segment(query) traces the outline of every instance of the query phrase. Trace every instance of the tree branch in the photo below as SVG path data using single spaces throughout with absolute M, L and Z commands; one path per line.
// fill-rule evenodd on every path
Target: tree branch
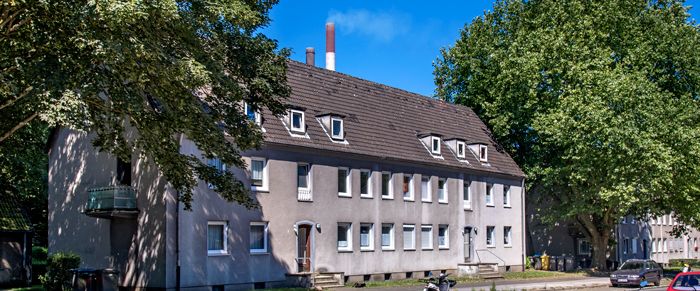
M 30 116 L 25 119 L 15 126 L 9 131 L 0 136 L 0 144 L 8 138 L 18 130 L 24 127 L 30 122 L 37 117 L 39 113 L 35 112 Z
M 14 98 L 11 99 L 5 103 L 1 105 L 0 106 L 0 110 L 12 105 L 13 104 L 18 100 L 28 95 L 33 89 L 33 87 L 31 86 L 27 88 L 24 91 Z

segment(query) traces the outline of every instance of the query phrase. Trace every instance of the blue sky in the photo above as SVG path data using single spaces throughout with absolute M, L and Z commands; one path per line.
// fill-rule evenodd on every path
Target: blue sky
M 453 44 L 456 40 L 462 27 L 476 17 L 491 9 L 493 1 L 476 0 L 435 2 L 431 1 L 384 1 L 346 0 L 342 1 L 328 0 L 324 1 L 318 0 L 299 1 L 293 0 L 282 0 L 271 12 L 272 23 L 261 32 L 279 41 L 280 46 L 292 49 L 291 59 L 305 62 L 305 47 L 314 47 L 316 51 L 316 66 L 325 67 L 325 22 L 334 21 L 336 28 L 336 70 L 347 74 L 429 96 L 434 95 L 433 70 L 432 64 L 439 55 L 440 49 Z M 686 1 L 687 5 L 700 7 L 700 0 Z M 691 9 L 692 18 L 697 18 L 700 8 Z

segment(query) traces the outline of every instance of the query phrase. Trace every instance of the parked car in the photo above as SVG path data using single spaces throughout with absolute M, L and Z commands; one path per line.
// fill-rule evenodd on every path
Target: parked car
M 615 287 L 622 285 L 640 286 L 641 281 L 646 281 L 650 284 L 654 284 L 658 287 L 663 276 L 663 270 L 658 263 L 652 260 L 648 260 L 630 259 L 621 265 L 619 269 L 613 272 L 610 276 L 611 284 Z
M 667 291 L 692 290 L 700 290 L 700 282 L 699 284 L 700 276 L 700 272 L 690 271 L 692 272 L 678 273 L 670 284 L 667 289 Z

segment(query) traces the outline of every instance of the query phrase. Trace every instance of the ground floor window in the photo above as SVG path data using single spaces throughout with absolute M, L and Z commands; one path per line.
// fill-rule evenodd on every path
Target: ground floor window
M 425 250 L 429 250 L 433 249 L 433 227 L 430 225 L 422 225 L 421 228 L 421 248 Z
M 226 238 L 227 230 L 227 223 L 224 221 L 209 221 L 207 231 L 207 250 L 209 255 L 227 254 L 227 242 Z
M 352 251 L 351 236 L 352 238 L 352 227 L 351 223 L 338 223 L 337 230 L 337 247 L 339 251 Z
M 362 223 L 360 226 L 360 249 L 363 250 L 373 250 L 374 248 L 374 233 L 373 224 L 371 223 Z
M 493 226 L 487 226 L 486 237 L 486 242 L 487 246 L 492 247 L 496 246 L 495 245 L 495 227 Z
M 415 225 L 410 224 L 406 224 L 404 225 L 403 226 L 403 246 L 404 250 L 415 250 Z
M 386 223 L 382 225 L 382 230 L 381 237 L 382 249 L 385 250 L 393 250 L 394 248 L 394 224 Z
M 512 230 L 511 226 L 504 226 L 504 234 L 503 232 L 504 240 L 504 245 L 507 246 L 512 246 Z
M 578 254 L 581 255 L 590 255 L 591 253 L 591 246 L 589 241 L 585 239 L 579 239 L 578 242 Z
M 438 230 L 438 245 L 440 249 L 449 249 L 449 229 L 448 225 L 439 225 Z
M 265 222 L 251 222 L 250 227 L 250 253 L 266 253 L 268 250 L 268 224 Z

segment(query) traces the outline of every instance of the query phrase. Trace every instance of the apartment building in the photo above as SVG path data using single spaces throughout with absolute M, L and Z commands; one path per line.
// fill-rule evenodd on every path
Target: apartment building
M 233 290 L 293 285 L 337 285 L 345 282 L 425 277 L 431 272 L 473 273 L 481 265 L 504 271 L 524 270 L 524 173 L 490 136 L 489 131 L 471 109 L 306 64 L 289 61 L 288 80 L 292 90 L 287 114 L 275 117 L 268 112 L 255 112 L 241 103 L 241 109 L 263 129 L 265 142 L 262 149 L 243 153 L 248 169 L 229 168 L 216 159 L 207 161 L 222 171 L 230 171 L 250 188 L 261 208 L 254 211 L 224 200 L 203 180 L 194 192 L 193 210 L 185 211 L 177 201 L 177 194 L 150 159 L 135 154 L 130 163 L 119 162 L 115 157 L 97 151 L 90 145 L 91 135 L 61 128 L 51 143 L 49 178 L 49 252 L 71 251 L 81 255 L 84 267 L 113 269 L 119 272 L 115 285 L 129 289 Z M 196 146 L 184 136 L 181 140 L 181 153 L 202 157 Z
M 648 224 L 651 240 L 651 259 L 663 264 L 668 264 L 669 260 L 678 259 L 698 259 L 700 255 L 698 248 L 698 238 L 700 238 L 700 232 L 691 228 L 687 234 L 677 237 L 671 235 L 672 228 L 679 225 L 672 214 L 648 219 Z

